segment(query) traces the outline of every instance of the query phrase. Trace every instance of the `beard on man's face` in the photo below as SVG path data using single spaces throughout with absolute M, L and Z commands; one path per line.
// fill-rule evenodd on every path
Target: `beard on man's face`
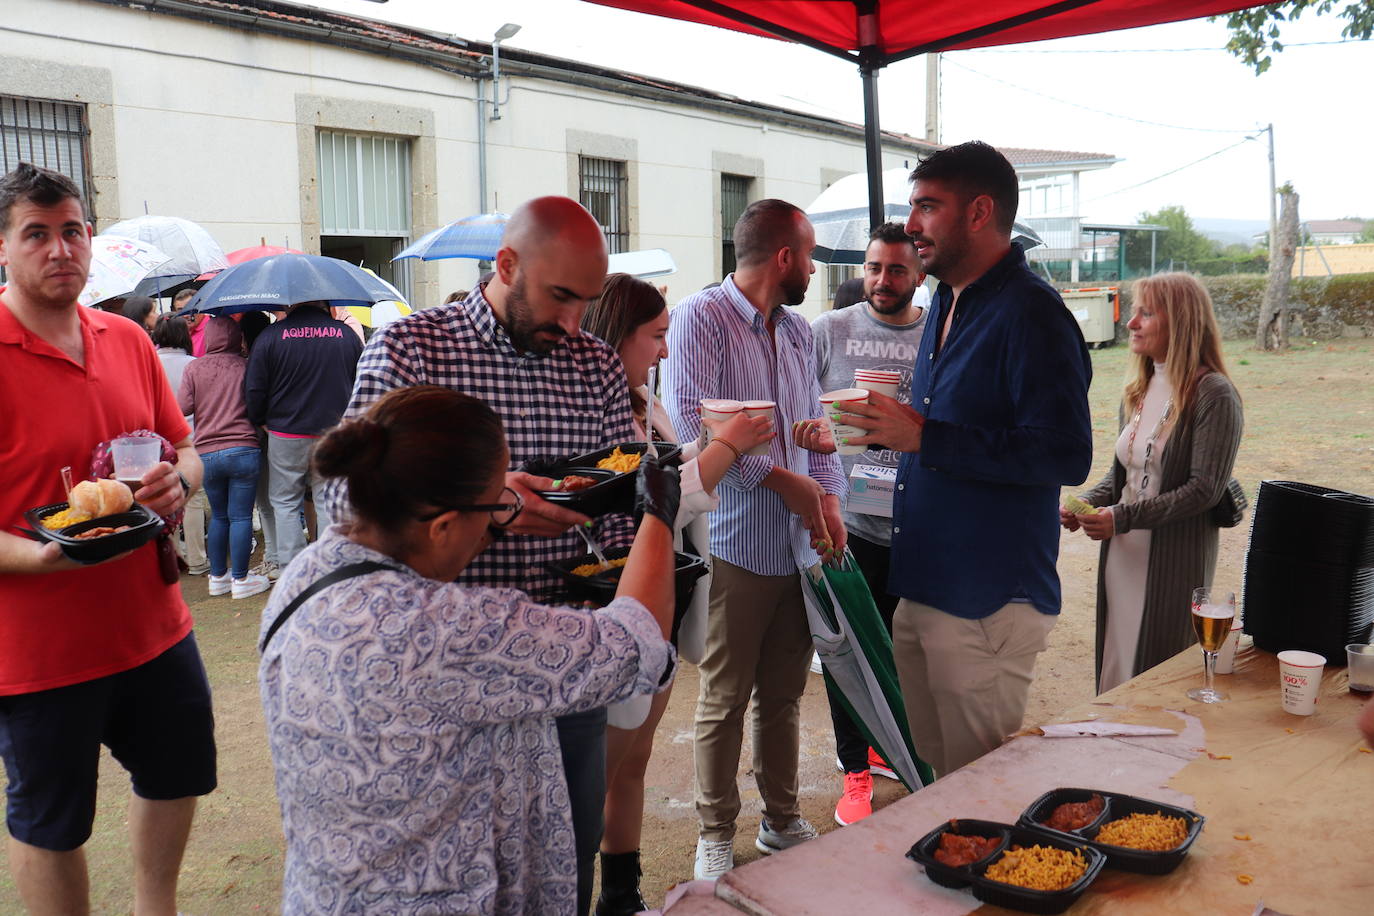
M 914 297 L 915 286 L 904 294 L 900 294 L 890 286 L 879 285 L 870 290 L 866 290 L 865 295 L 871 309 L 878 314 L 887 315 L 896 314 L 908 307 Z M 890 299 L 886 304 L 880 304 L 872 298 L 876 295 L 884 295 L 888 297 L 898 297 L 894 300 Z
M 532 309 L 527 299 L 525 278 L 522 271 L 518 271 L 508 290 L 506 308 L 509 324 L 507 331 L 515 347 L 522 351 L 544 355 L 554 350 L 566 335 L 564 329 L 555 323 L 535 324 Z M 551 335 L 553 339 L 537 336 L 541 334 Z
M 795 306 L 803 303 L 809 286 L 810 278 L 809 263 L 798 264 L 798 269 L 790 276 L 782 281 L 781 288 L 784 298 L 783 304 L 790 306 Z

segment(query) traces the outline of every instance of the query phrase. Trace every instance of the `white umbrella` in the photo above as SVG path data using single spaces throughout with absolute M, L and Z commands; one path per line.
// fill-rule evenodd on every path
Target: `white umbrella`
M 675 261 L 669 252 L 664 249 L 659 248 L 609 254 L 608 273 L 625 273 L 643 280 L 665 276 L 676 272 L 677 268 Z
M 130 294 L 138 284 L 168 261 L 169 256 L 154 246 L 144 242 L 119 236 L 103 234 L 93 238 L 91 242 L 92 254 L 87 284 L 77 299 L 81 305 L 91 305 L 111 298 Z
M 812 259 L 825 263 L 862 265 L 869 239 L 870 214 L 866 173 L 854 173 L 837 181 L 818 196 L 806 210 L 816 232 L 817 246 Z M 882 173 L 884 220 L 905 223 L 910 214 L 909 198 L 911 193 L 910 172 L 906 168 L 887 169 Z M 1015 222 L 1011 240 L 1019 243 L 1024 251 L 1043 243 L 1034 230 L 1019 222 Z
M 191 281 L 205 273 L 222 270 L 230 266 L 222 249 L 206 230 L 194 222 L 176 217 L 148 215 L 121 221 L 106 229 L 104 235 L 114 235 L 149 243 L 167 254 L 168 261 L 156 269 L 136 292 L 146 295 L 158 295 L 177 285 Z

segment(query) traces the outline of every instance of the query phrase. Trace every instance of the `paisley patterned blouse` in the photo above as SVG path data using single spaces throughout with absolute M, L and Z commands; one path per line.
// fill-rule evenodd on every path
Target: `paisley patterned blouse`
M 473 588 L 431 580 L 403 567 L 349 579 L 324 589 L 304 603 L 273 638 L 260 663 L 260 684 L 287 844 L 282 912 L 289 914 L 476 914 L 571 913 L 575 910 L 576 874 L 569 804 L 553 717 L 660 690 L 669 683 L 676 656 L 647 610 L 635 599 L 621 598 L 600 612 L 538 606 L 520 591 Z M 264 611 L 262 634 L 294 595 L 337 567 L 385 557 L 344 537 L 337 525 L 289 565 Z

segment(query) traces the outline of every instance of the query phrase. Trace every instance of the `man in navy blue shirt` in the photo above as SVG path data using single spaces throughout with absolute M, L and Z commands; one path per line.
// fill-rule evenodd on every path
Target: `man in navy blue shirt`
M 855 407 L 854 425 L 869 431 L 852 444 L 883 443 L 902 452 L 894 508 L 890 592 L 902 597 L 894 616 L 894 654 L 917 752 L 942 776 L 990 751 L 1021 726 L 1036 657 L 1044 649 L 1062 602 L 1057 571 L 1059 490 L 1085 481 L 1091 466 L 1091 426 L 1087 397 L 1092 367 L 1080 330 L 1055 290 L 1032 272 L 1010 235 L 1018 201 L 1018 181 L 1009 161 L 986 143 L 972 142 L 939 151 L 915 168 L 908 232 L 926 271 L 940 280 L 913 371 L 911 407 L 875 394 L 867 407 Z

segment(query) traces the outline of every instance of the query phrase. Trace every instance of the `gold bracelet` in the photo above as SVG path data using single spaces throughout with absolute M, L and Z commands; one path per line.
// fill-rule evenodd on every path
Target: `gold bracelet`
M 711 442 L 718 442 L 724 445 L 734 453 L 736 461 L 742 457 L 742 451 L 732 443 L 722 437 L 717 435 L 712 438 Z

